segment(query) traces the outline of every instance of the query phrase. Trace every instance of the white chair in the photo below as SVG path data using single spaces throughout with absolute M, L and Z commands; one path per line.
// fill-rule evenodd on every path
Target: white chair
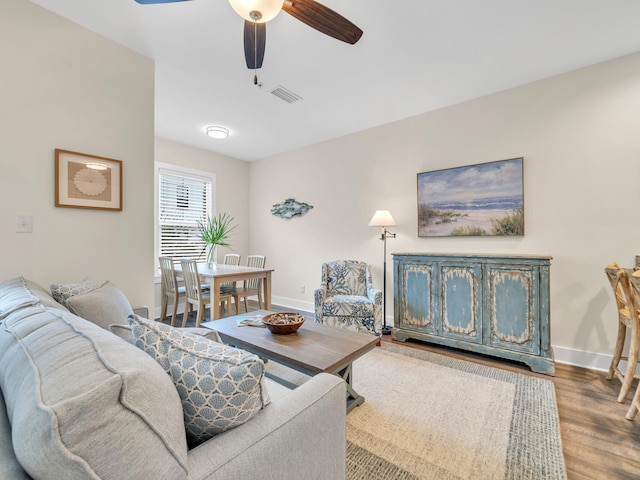
M 231 265 L 236 266 L 240 264 L 240 260 L 241 256 L 238 254 L 226 254 L 224 258 L 224 265 Z M 220 285 L 220 292 L 228 292 L 232 290 L 236 287 L 236 282 L 225 282 Z M 227 301 L 221 301 L 221 308 L 227 310 Z M 236 314 L 238 314 L 238 306 L 236 302 Z M 229 313 L 231 315 L 231 306 L 228 307 Z
M 262 279 L 256 279 L 245 280 L 242 287 L 236 287 L 230 291 L 234 299 L 236 306 L 236 314 L 240 314 L 240 305 L 239 300 L 243 297 L 246 313 L 248 310 L 247 297 L 256 296 L 258 297 L 259 308 L 263 309 L 262 289 L 263 283 Z M 264 268 L 266 261 L 266 257 L 261 255 L 248 255 L 246 267 Z
M 185 296 L 185 287 L 179 285 L 176 273 L 174 267 L 173 259 L 170 257 L 159 257 L 159 260 L 161 272 L 161 285 L 162 295 L 160 321 L 163 322 L 166 317 L 169 299 L 173 301 L 171 326 L 174 326 L 178 308 L 179 298 Z
M 196 327 L 199 327 L 206 308 L 210 305 L 211 295 L 210 291 L 203 291 L 201 287 L 200 277 L 198 272 L 196 260 L 181 260 L 182 272 L 185 284 L 185 296 L 186 300 L 185 311 L 183 316 L 182 327 L 185 328 L 188 317 L 188 311 L 191 306 L 197 306 Z M 232 297 L 230 293 L 220 293 L 220 302 L 225 301 L 230 301 Z

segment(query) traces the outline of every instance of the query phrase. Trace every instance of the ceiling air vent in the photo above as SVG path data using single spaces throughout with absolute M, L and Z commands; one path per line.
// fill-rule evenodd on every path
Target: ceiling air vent
M 279 98 L 288 103 L 293 103 L 303 99 L 301 97 L 287 89 L 281 86 L 279 86 L 274 88 L 269 92 Z

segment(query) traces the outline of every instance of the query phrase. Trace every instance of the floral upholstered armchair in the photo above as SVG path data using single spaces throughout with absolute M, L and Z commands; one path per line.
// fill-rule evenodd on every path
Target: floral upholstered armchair
M 382 324 L 382 291 L 375 288 L 372 283 L 372 278 L 369 265 L 363 262 L 352 260 L 338 260 L 322 264 L 322 285 L 314 291 L 315 305 L 315 322 L 344 328 L 380 336 Z

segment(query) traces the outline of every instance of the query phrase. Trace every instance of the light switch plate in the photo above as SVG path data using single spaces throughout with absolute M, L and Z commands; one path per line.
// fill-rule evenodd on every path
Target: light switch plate
M 16 233 L 32 233 L 33 223 L 31 215 L 18 215 L 16 221 Z

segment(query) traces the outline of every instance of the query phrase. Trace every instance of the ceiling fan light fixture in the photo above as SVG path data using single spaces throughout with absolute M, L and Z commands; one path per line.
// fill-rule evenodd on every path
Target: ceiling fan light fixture
M 229 0 L 229 2 L 236 13 L 246 20 L 250 21 L 254 21 L 258 23 L 264 23 L 269 21 L 274 18 L 281 10 L 285 0 Z
M 229 134 L 229 130 L 227 128 L 220 126 L 206 126 L 206 132 L 209 137 L 216 139 L 224 139 L 228 138 Z

